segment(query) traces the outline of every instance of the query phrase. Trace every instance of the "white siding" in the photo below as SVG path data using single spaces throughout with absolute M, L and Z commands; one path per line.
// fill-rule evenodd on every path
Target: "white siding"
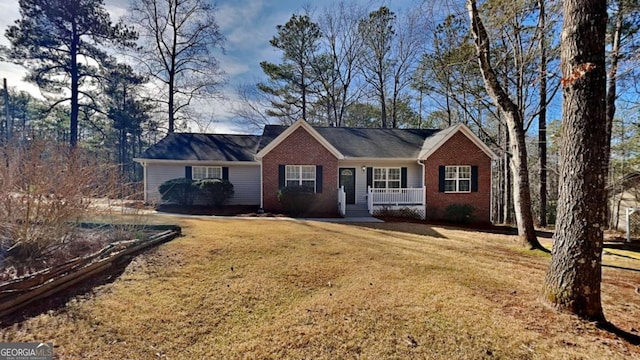
M 238 205 L 260 205 L 260 166 L 237 166 L 235 167 L 229 166 L 229 180 L 234 186 L 234 197 L 230 200 L 229 204 Z
M 260 168 L 258 165 L 252 166 L 231 166 L 223 165 L 229 167 L 229 180 L 234 186 L 234 195 L 229 202 L 230 205 L 260 205 Z M 161 198 L 157 188 L 163 183 L 168 180 L 185 177 L 185 167 L 190 164 L 148 164 L 146 168 L 147 174 L 147 192 L 146 200 L 150 203 L 158 203 Z
M 172 179 L 185 177 L 185 165 L 175 164 L 148 164 L 146 167 L 146 179 L 147 183 L 146 190 L 146 194 L 145 198 L 148 203 L 155 203 L 159 202 L 161 198 L 158 189 L 159 186 L 164 182 Z
M 366 170 L 362 171 L 362 166 L 369 167 L 407 167 L 407 188 L 419 188 L 423 186 L 422 173 L 422 166 L 413 161 L 393 162 L 369 162 L 347 161 L 341 161 L 338 166 L 341 168 L 356 168 L 356 204 L 367 204 L 366 193 L 367 195 Z
M 628 208 L 635 208 L 640 207 L 640 188 L 635 188 L 627 188 L 624 192 L 615 194 L 609 198 L 609 202 L 611 209 L 611 213 L 613 217 L 611 226 L 621 231 L 626 231 L 626 212 Z M 637 217 L 639 215 L 634 213 L 633 217 Z M 635 238 L 638 234 L 633 234 Z

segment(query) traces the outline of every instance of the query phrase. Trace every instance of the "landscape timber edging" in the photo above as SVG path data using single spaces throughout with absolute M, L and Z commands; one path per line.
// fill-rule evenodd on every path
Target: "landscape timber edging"
M 70 260 L 63 264 L 48 268 L 27 276 L 0 284 L 0 319 L 33 302 L 53 295 L 93 276 L 104 271 L 125 257 L 159 244 L 170 241 L 181 235 L 181 227 L 173 226 L 168 229 L 143 240 L 130 240 L 115 242 L 92 254 Z

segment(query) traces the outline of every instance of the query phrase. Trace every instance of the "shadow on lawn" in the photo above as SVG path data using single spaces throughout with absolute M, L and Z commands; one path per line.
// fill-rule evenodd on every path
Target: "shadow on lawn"
M 441 221 L 427 221 L 403 218 L 387 217 L 380 217 L 385 223 L 358 224 L 359 226 L 377 228 L 383 228 L 389 224 L 404 224 L 403 226 L 395 225 L 397 228 L 388 230 L 401 231 L 418 235 L 424 235 L 442 238 L 444 237 L 432 228 L 435 227 L 441 227 L 451 229 L 466 230 L 490 234 L 507 235 L 517 235 L 517 228 L 506 225 L 496 225 L 484 223 L 461 224 Z M 553 232 L 546 230 L 537 230 L 536 235 L 541 238 L 553 238 Z M 414 224 L 418 226 L 410 226 Z
M 633 345 L 640 345 L 640 336 L 636 334 L 631 333 L 619 328 L 615 325 L 607 321 L 596 324 L 597 328 L 608 332 L 617 336 L 623 340 Z
M 24 307 L 0 320 L 0 329 L 8 327 L 28 319 L 50 311 L 56 312 L 63 311 L 69 301 L 75 298 L 91 298 L 94 294 L 94 288 L 111 283 L 118 279 L 135 257 L 142 253 L 137 253 L 126 257 L 118 261 L 114 261 L 110 267 L 105 271 L 96 276 L 81 282 L 50 297 L 29 304 Z M 155 252 L 155 249 L 150 250 Z
M 497 225 L 489 223 L 472 223 L 466 224 L 432 220 L 422 220 L 380 217 L 380 218 L 386 222 L 394 223 L 399 222 L 411 223 L 448 228 L 460 229 L 492 234 L 509 235 L 517 235 L 518 231 L 517 228 L 509 225 Z M 554 232 L 550 230 L 536 230 L 536 236 L 543 238 L 552 238 Z
M 350 224 L 359 227 L 374 230 L 381 230 L 399 232 L 409 234 L 427 236 L 435 238 L 440 238 L 444 239 L 446 237 L 431 227 L 425 224 L 416 224 L 414 226 L 405 222 L 386 222 L 382 223 L 358 223 Z
M 629 251 L 633 252 L 640 253 L 640 242 L 636 241 L 637 242 L 613 241 L 607 241 L 604 246 L 606 248 L 621 250 Z
M 612 268 L 622 270 L 626 270 L 636 272 L 640 272 L 640 269 L 620 266 L 607 264 L 603 264 L 600 266 L 605 267 Z

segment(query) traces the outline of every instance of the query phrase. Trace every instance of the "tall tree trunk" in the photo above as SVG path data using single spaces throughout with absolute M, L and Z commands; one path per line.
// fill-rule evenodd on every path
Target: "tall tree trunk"
M 121 175 L 124 179 L 125 171 L 126 144 L 126 129 L 128 124 L 121 123 L 120 125 L 119 154 L 119 159 L 121 170 Z M 126 111 L 127 107 L 126 101 L 127 97 L 127 85 L 123 83 L 122 107 L 123 112 Z M 125 121 L 122 118 L 121 121 Z
M 606 108 L 606 127 L 607 141 L 604 150 L 606 154 L 610 154 L 612 130 L 616 110 L 617 86 L 617 73 L 620 56 L 620 44 L 624 13 L 624 0 L 617 1 L 618 6 L 618 10 L 615 16 L 615 23 L 613 31 L 611 49 L 607 79 Z M 604 160 L 605 174 L 606 178 L 609 179 L 609 165 L 610 159 L 608 155 Z M 608 206 L 605 212 L 605 223 L 609 223 L 610 216 Z
M 539 222 L 540 226 L 547 227 L 547 150 L 546 127 L 547 86 L 547 68 L 546 45 L 546 25 L 545 4 L 545 0 L 538 0 L 539 14 L 538 32 L 540 57 L 539 74 L 540 81 L 539 85 L 540 99 L 540 108 L 538 118 L 538 144 L 539 166 Z
M 3 123 L 0 123 L 0 141 L 5 140 L 10 140 L 9 119 L 10 114 L 9 107 L 10 107 L 9 100 L 9 91 L 6 78 L 3 78 L 3 89 L 4 111 L 4 119 Z
M 508 130 L 505 123 L 505 142 L 504 144 L 505 148 L 502 163 L 502 171 L 504 175 L 503 206 L 503 224 L 507 224 L 509 225 L 513 224 L 513 197 L 512 174 L 510 170 L 510 165 L 511 157 L 509 153 L 509 141 Z
M 510 168 L 513 175 L 513 199 L 516 219 L 520 241 L 523 245 L 533 249 L 543 249 L 536 236 L 531 208 L 531 198 L 524 128 L 520 110 L 508 96 L 500 84 L 490 62 L 490 48 L 488 36 L 483 24 L 480 19 L 475 0 L 467 0 L 467 6 L 471 22 L 471 29 L 475 39 L 476 48 L 482 74 L 488 94 L 502 113 L 506 121 L 510 140 L 510 149 L 511 155 Z
M 424 93 L 423 95 L 423 91 L 420 87 L 419 92 L 419 106 L 418 123 L 417 128 L 420 129 L 422 128 L 423 118 L 423 99 Z
M 168 72 L 169 72 L 168 91 L 168 133 L 173 133 L 175 130 L 175 116 L 176 110 L 175 106 L 176 72 L 177 48 L 177 44 L 179 40 L 176 19 L 178 12 L 179 1 L 174 1 L 169 3 L 170 8 L 169 9 L 168 19 L 171 19 L 172 33 L 171 51 L 168 55 L 170 58 Z M 164 43 L 164 39 L 162 39 L 163 34 L 156 31 L 156 41 L 159 43 Z
M 452 123 L 452 116 L 450 104 L 450 93 L 449 90 L 445 98 L 446 100 L 447 121 L 448 128 L 449 127 L 451 127 Z
M 70 48 L 70 73 L 71 87 L 70 132 L 69 141 L 71 148 L 76 148 L 78 140 L 78 128 L 79 106 L 79 70 L 77 60 L 78 45 L 80 40 L 76 30 L 76 24 L 72 23 L 72 37 L 73 37 Z
M 504 213 L 504 203 L 505 197 L 504 193 L 505 187 L 504 188 L 505 178 L 503 169 L 504 167 L 502 158 L 505 156 L 501 155 L 501 158 L 498 162 L 497 176 L 498 180 L 498 184 L 496 185 L 497 191 L 497 216 L 496 218 L 498 223 L 504 223 L 505 218 Z M 502 143 L 503 125 L 500 123 L 498 123 L 498 128 L 500 139 L 501 145 Z
M 601 303 L 601 263 L 603 240 L 603 216 L 606 206 L 604 159 L 609 158 L 604 150 L 607 142 L 606 121 L 606 98 L 605 37 L 607 18 L 607 0 L 564 0 L 564 20 L 561 45 L 562 80 L 564 93 L 563 104 L 563 130 L 562 134 L 558 218 L 550 266 L 545 280 L 544 299 L 558 309 L 569 312 L 589 320 L 605 321 Z
M 609 152 L 613 121 L 615 116 L 616 108 L 615 101 L 617 97 L 617 73 L 620 56 L 620 41 L 623 22 L 624 6 L 624 1 L 618 1 L 618 11 L 616 15 L 614 31 L 612 38 L 609 69 L 607 76 L 606 109 L 606 128 L 608 140 L 604 151 Z M 608 169 L 609 164 L 608 157 L 604 165 Z
M 173 133 L 175 130 L 175 107 L 174 100 L 175 102 L 174 93 L 174 77 L 171 73 L 170 78 L 168 85 L 168 133 Z
M 381 109 L 381 127 L 383 128 L 387 128 L 387 117 L 386 96 L 386 92 L 384 88 L 383 76 L 381 74 L 379 78 L 381 87 L 379 97 L 380 95 Z
M 307 120 L 307 116 L 306 112 L 307 108 L 307 90 L 305 82 L 305 77 L 304 64 L 300 64 L 297 66 L 300 66 L 301 70 L 301 79 L 300 88 L 301 92 L 302 110 L 302 117 L 306 122 Z

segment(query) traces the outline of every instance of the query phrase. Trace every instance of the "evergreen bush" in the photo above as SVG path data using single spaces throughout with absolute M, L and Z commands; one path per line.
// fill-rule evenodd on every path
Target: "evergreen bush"
M 475 209 L 472 205 L 466 204 L 453 204 L 446 207 L 445 213 L 445 219 L 451 222 L 465 224 L 473 222 L 474 218 L 473 213 Z
M 207 205 L 211 205 L 217 207 L 223 206 L 234 194 L 234 185 L 227 180 L 215 178 L 217 179 L 205 179 L 195 182 L 200 191 L 200 195 L 205 199 Z
M 159 190 L 162 200 L 170 202 L 175 204 L 189 206 L 193 204 L 195 198 L 199 192 L 199 190 L 194 181 L 186 178 L 178 178 L 166 181 L 159 186 Z
M 302 214 L 308 211 L 316 196 L 312 187 L 304 186 L 289 186 L 283 188 L 278 191 L 278 199 L 282 205 L 285 212 L 294 216 Z

